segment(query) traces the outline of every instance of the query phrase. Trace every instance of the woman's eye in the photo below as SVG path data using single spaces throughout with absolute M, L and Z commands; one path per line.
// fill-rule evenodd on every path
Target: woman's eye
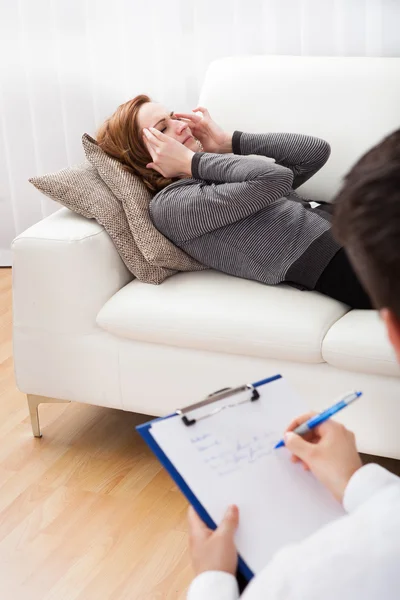
M 166 131 L 166 127 L 165 127 L 161 129 L 160 132 L 164 133 Z

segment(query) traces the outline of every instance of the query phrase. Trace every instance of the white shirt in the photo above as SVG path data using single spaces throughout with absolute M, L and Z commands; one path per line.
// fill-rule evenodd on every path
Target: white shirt
M 375 463 L 364 466 L 353 475 L 346 489 L 343 502 L 347 515 L 325 526 L 304 541 L 283 548 L 259 574 L 255 576 L 240 597 L 246 600 L 400 600 L 400 479 Z M 194 579 L 188 591 L 187 600 L 237 600 L 239 596 L 236 578 L 228 573 L 217 571 L 210 571 L 201 574 Z

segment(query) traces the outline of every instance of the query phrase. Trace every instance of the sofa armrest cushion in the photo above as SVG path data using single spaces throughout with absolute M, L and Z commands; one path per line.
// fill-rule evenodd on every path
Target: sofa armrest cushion
M 13 254 L 13 284 L 14 328 L 35 328 L 50 333 L 89 333 L 99 329 L 96 323 L 96 316 L 104 304 L 133 278 L 121 259 L 110 238 L 102 226 L 93 220 L 89 220 L 66 209 L 62 209 L 24 232 L 15 239 L 12 246 Z

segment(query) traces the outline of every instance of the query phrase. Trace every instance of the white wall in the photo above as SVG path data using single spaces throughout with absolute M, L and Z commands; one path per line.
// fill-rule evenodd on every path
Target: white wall
M 14 236 L 56 209 L 57 205 L 34 189 L 26 180 L 34 175 L 53 171 L 83 160 L 80 138 L 83 132 L 94 134 L 97 126 L 121 103 L 139 93 L 147 93 L 175 110 L 187 110 L 195 107 L 207 65 L 215 58 L 237 54 L 270 54 L 400 56 L 400 0 L 0 0 L 0 265 L 11 264 L 10 244 Z

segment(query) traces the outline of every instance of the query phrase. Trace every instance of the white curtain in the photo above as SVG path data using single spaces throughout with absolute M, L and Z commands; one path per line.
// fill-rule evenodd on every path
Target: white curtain
M 346 55 L 400 56 L 400 0 L 52 0 L 0 0 L 0 265 L 11 264 L 10 244 L 14 236 L 56 209 L 57 205 L 37 192 L 28 182 L 28 177 L 57 170 L 82 160 L 81 136 L 83 132 L 94 134 L 97 126 L 121 103 L 140 93 L 146 93 L 175 110 L 188 110 L 195 107 L 204 75 L 209 63 L 218 57 L 241 54 Z

